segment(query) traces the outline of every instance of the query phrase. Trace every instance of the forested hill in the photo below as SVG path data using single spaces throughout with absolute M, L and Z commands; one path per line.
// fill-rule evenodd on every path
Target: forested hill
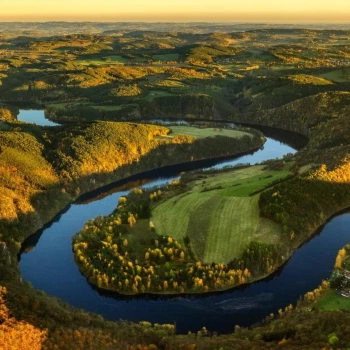
M 261 112 L 238 115 L 236 119 L 243 122 L 271 126 L 294 131 L 301 133 L 309 137 L 309 143 L 300 155 L 305 161 L 321 163 L 325 162 L 334 167 L 340 160 L 349 155 L 350 139 L 350 92 L 346 91 L 332 91 L 301 98 L 277 108 L 266 110 Z
M 13 253 L 17 252 L 23 239 L 46 223 L 76 197 L 88 191 L 129 176 L 159 167 L 202 159 L 232 155 L 255 149 L 263 144 L 264 140 L 258 131 L 251 134 L 236 132 L 239 137 L 231 137 L 221 136 L 219 131 L 213 132 L 211 137 L 197 139 L 189 135 L 177 134 L 169 138 L 170 129 L 162 126 L 129 123 L 99 122 L 88 124 L 47 128 L 16 122 L 0 122 L 0 199 L 1 203 L 0 222 L 1 241 L 5 242 Z M 16 270 L 16 264 L 13 260 L 13 266 Z

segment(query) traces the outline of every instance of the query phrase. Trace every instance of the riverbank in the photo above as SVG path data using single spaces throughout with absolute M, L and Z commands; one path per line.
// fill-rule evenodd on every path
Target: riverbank
M 27 206 L 28 215 L 23 215 L 18 212 L 18 222 L 11 225 L 11 216 L 8 215 L 7 222 L 3 220 L 2 224 L 8 233 L 3 239 L 9 248 L 13 258 L 17 253 L 19 248 L 18 244 L 32 233 L 39 229 L 57 215 L 57 213 L 84 193 L 87 193 L 94 189 L 127 177 L 132 173 L 140 174 L 153 169 L 156 162 L 161 165 L 180 164 L 192 157 L 193 164 L 200 159 L 207 158 L 206 154 L 202 155 L 197 155 L 208 140 L 210 145 L 211 139 L 201 139 L 200 142 L 193 141 L 188 146 L 172 145 L 173 140 L 170 141 L 170 147 L 166 148 L 166 144 L 162 141 L 162 148 L 160 152 L 152 152 L 142 158 L 140 162 L 133 162 L 132 164 L 121 167 L 117 166 L 117 170 L 85 177 L 74 179 L 74 184 L 56 178 L 50 164 L 41 158 L 40 150 L 43 146 L 23 132 L 26 142 L 33 144 L 26 150 L 32 153 L 33 147 L 39 151 L 35 156 L 38 162 L 44 162 L 47 173 L 47 189 L 38 191 L 34 186 L 31 193 L 37 197 L 29 204 L 21 204 Z M 224 153 L 223 158 L 229 157 L 228 153 L 233 156 L 253 151 L 260 147 L 264 141 L 258 133 L 255 133 L 255 137 L 249 137 L 245 139 L 248 146 L 242 153 L 242 148 L 246 147 L 244 143 L 239 144 L 239 142 L 227 138 L 228 143 L 219 150 L 217 140 L 213 140 L 216 147 L 208 147 L 209 151 L 215 154 L 219 157 Z M 40 127 L 21 125 L 24 132 L 30 131 L 39 136 L 41 131 Z M 29 165 L 22 164 L 20 159 L 16 167 L 23 171 L 27 172 L 27 178 L 31 179 L 30 170 Z M 16 149 L 16 139 L 11 136 L 13 141 L 4 141 L 6 147 L 10 146 L 9 150 Z M 175 147 L 183 148 L 179 158 L 172 156 Z M 234 144 L 238 146 L 236 150 L 232 151 Z M 17 133 L 19 140 L 22 136 L 22 133 Z M 2 136 L 11 135 L 9 131 Z M 11 230 L 16 230 L 15 234 L 11 234 Z M 62 130 L 71 129 L 69 127 Z M 44 148 L 48 145 L 44 143 Z M 32 204 L 34 209 L 30 209 Z

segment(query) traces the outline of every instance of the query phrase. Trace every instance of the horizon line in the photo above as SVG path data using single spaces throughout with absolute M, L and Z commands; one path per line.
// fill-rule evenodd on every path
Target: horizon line
M 39 20 L 33 19 L 13 19 L 9 20 L 0 18 L 0 23 L 140 23 L 163 24 L 169 23 L 171 24 L 194 23 L 219 24 L 242 24 L 246 23 L 253 24 L 295 24 L 348 24 L 350 25 L 349 21 L 335 21 L 312 20 L 308 21 L 304 20 L 280 21 L 269 20 L 265 21 L 243 20 L 229 21 L 231 20 L 167 20 L 163 21 L 159 20 L 97 20 L 66 19 Z

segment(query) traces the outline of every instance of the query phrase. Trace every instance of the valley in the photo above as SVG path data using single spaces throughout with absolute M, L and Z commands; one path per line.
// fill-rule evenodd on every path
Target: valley
M 346 325 L 350 316 L 336 276 L 347 268 L 346 249 L 349 239 L 350 175 L 350 133 L 349 28 L 340 24 L 332 29 L 322 25 L 299 26 L 290 25 L 196 24 L 135 24 L 49 23 L 44 26 L 39 23 L 4 25 L 0 37 L 0 251 L 0 338 L 21 327 L 32 341 L 45 349 L 60 348 L 74 344 L 78 350 L 91 343 L 91 349 L 146 349 L 181 350 L 287 348 L 346 348 L 350 341 Z

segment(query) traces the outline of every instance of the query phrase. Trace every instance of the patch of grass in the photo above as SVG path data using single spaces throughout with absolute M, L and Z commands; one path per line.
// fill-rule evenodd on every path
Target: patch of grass
M 160 237 L 153 231 L 149 229 L 149 220 L 141 219 L 143 220 L 138 220 L 137 224 L 132 228 L 130 228 L 130 234 L 127 236 L 131 250 L 136 259 L 143 262 L 144 258 L 145 250 L 150 247 L 152 241 Z
M 61 47 L 57 47 L 52 50 L 55 50 L 60 52 L 71 51 L 77 50 L 81 48 L 81 46 L 59 46 Z
M 105 65 L 109 63 L 106 61 L 101 60 L 97 59 L 78 59 L 80 60 L 75 60 L 74 63 L 75 63 L 86 66 L 91 65 Z
M 109 56 L 105 56 L 106 62 L 110 61 L 112 62 L 125 63 L 129 61 L 129 59 L 127 59 L 127 58 L 120 55 L 111 55 Z
M 321 77 L 337 82 L 341 83 L 344 82 L 349 82 L 350 80 L 350 68 L 342 68 L 344 69 L 340 69 L 329 72 L 319 75 Z
M 324 296 L 314 305 L 315 308 L 327 311 L 336 311 L 343 310 L 350 311 L 350 298 L 347 298 L 337 294 L 337 293 L 334 289 L 330 289 L 330 290 L 326 292 Z
M 270 185 L 274 181 L 282 179 L 288 176 L 289 172 L 288 167 L 281 171 L 265 170 L 263 166 L 255 166 L 233 172 L 226 172 L 212 176 L 207 180 L 205 180 L 205 183 L 197 181 L 194 185 L 193 190 L 200 192 L 207 191 L 211 191 L 218 192 L 221 196 L 236 197 L 244 197 L 252 195 L 253 193 L 263 189 Z
M 45 105 L 48 107 L 62 108 L 65 108 L 67 104 L 68 103 L 52 103 Z
M 284 169 L 279 171 L 265 170 L 263 166 L 257 166 L 215 174 L 193 182 L 189 191 L 170 198 L 157 205 L 152 212 L 152 219 L 158 234 L 169 235 L 180 241 L 187 235 L 190 239 L 192 249 L 199 259 L 206 263 L 227 263 L 234 258 L 239 258 L 244 250 L 251 241 L 259 241 L 267 243 L 278 243 L 281 230 L 279 225 L 275 224 L 269 220 L 260 218 L 259 211 L 259 195 L 249 196 L 253 193 L 264 188 L 276 180 L 285 178 L 289 173 L 289 165 Z
M 172 79 L 163 79 L 165 80 L 158 79 L 158 81 L 156 81 L 155 86 L 162 87 L 162 88 L 177 89 L 181 91 L 184 91 L 185 86 L 184 83 L 178 80 Z M 158 77 L 154 77 L 156 78 Z M 153 79 L 155 80 L 157 79 Z
M 218 195 L 212 197 L 207 208 L 210 211 L 202 214 L 209 215 L 209 226 L 207 232 L 206 238 L 204 242 L 199 242 L 195 239 L 196 235 L 196 227 L 189 227 L 187 231 L 191 231 L 192 241 L 198 245 L 204 244 L 204 254 L 200 258 L 205 262 L 209 262 L 227 263 L 235 257 L 240 257 L 244 249 L 253 238 L 254 234 L 258 228 L 259 218 L 258 196 L 237 198 L 238 197 L 225 197 Z M 192 249 L 196 251 L 195 244 Z M 196 213 L 197 217 L 201 213 Z
M 195 138 L 202 138 L 220 136 L 231 137 L 235 137 L 252 136 L 248 132 L 238 131 L 240 130 L 228 129 L 206 128 L 191 127 L 185 126 L 171 126 L 172 133 L 168 137 L 173 137 L 180 134 L 185 135 L 193 136 Z
M 179 54 L 177 53 L 173 53 L 171 54 L 167 54 L 153 55 L 152 57 L 153 61 L 161 61 L 165 62 L 170 61 L 177 61 L 179 57 Z
M 116 64 L 123 65 L 129 62 L 146 62 L 147 60 L 146 58 L 138 56 L 136 56 L 132 58 L 125 57 L 120 55 L 111 55 L 107 56 L 104 56 L 104 57 L 100 59 L 96 58 L 88 59 L 90 58 L 82 59 L 78 59 L 73 62 L 78 63 L 84 65 L 107 65 Z
M 107 61 L 105 62 L 113 62 L 124 63 L 122 64 L 129 62 L 143 62 L 147 61 L 147 59 L 143 57 L 137 56 L 130 58 L 124 56 L 118 55 L 108 55 L 110 56 L 106 56 L 103 58 Z
M 190 217 L 194 211 L 208 201 L 212 195 L 211 193 L 205 193 L 201 195 L 197 193 L 186 193 L 173 197 L 157 206 L 152 213 L 152 220 L 154 223 L 158 234 L 167 235 L 171 235 L 174 239 L 179 240 L 183 239 L 186 234 L 189 223 Z
M 94 59 L 96 58 L 90 59 L 78 59 L 73 62 L 76 63 L 83 65 L 95 65 L 99 66 L 102 65 L 119 64 L 123 64 L 129 61 L 127 60 L 129 59 L 124 58 L 121 56 L 114 56 L 114 59 Z M 109 58 L 111 57 L 107 57 L 105 58 Z
M 151 90 L 148 95 L 144 98 L 144 100 L 149 101 L 151 101 L 156 98 L 160 97 L 173 96 L 173 94 L 165 91 L 159 90 Z
M 122 109 L 122 106 L 120 105 L 112 105 L 110 106 L 108 105 L 104 106 L 93 106 L 91 107 L 98 110 L 109 111 L 117 111 Z

